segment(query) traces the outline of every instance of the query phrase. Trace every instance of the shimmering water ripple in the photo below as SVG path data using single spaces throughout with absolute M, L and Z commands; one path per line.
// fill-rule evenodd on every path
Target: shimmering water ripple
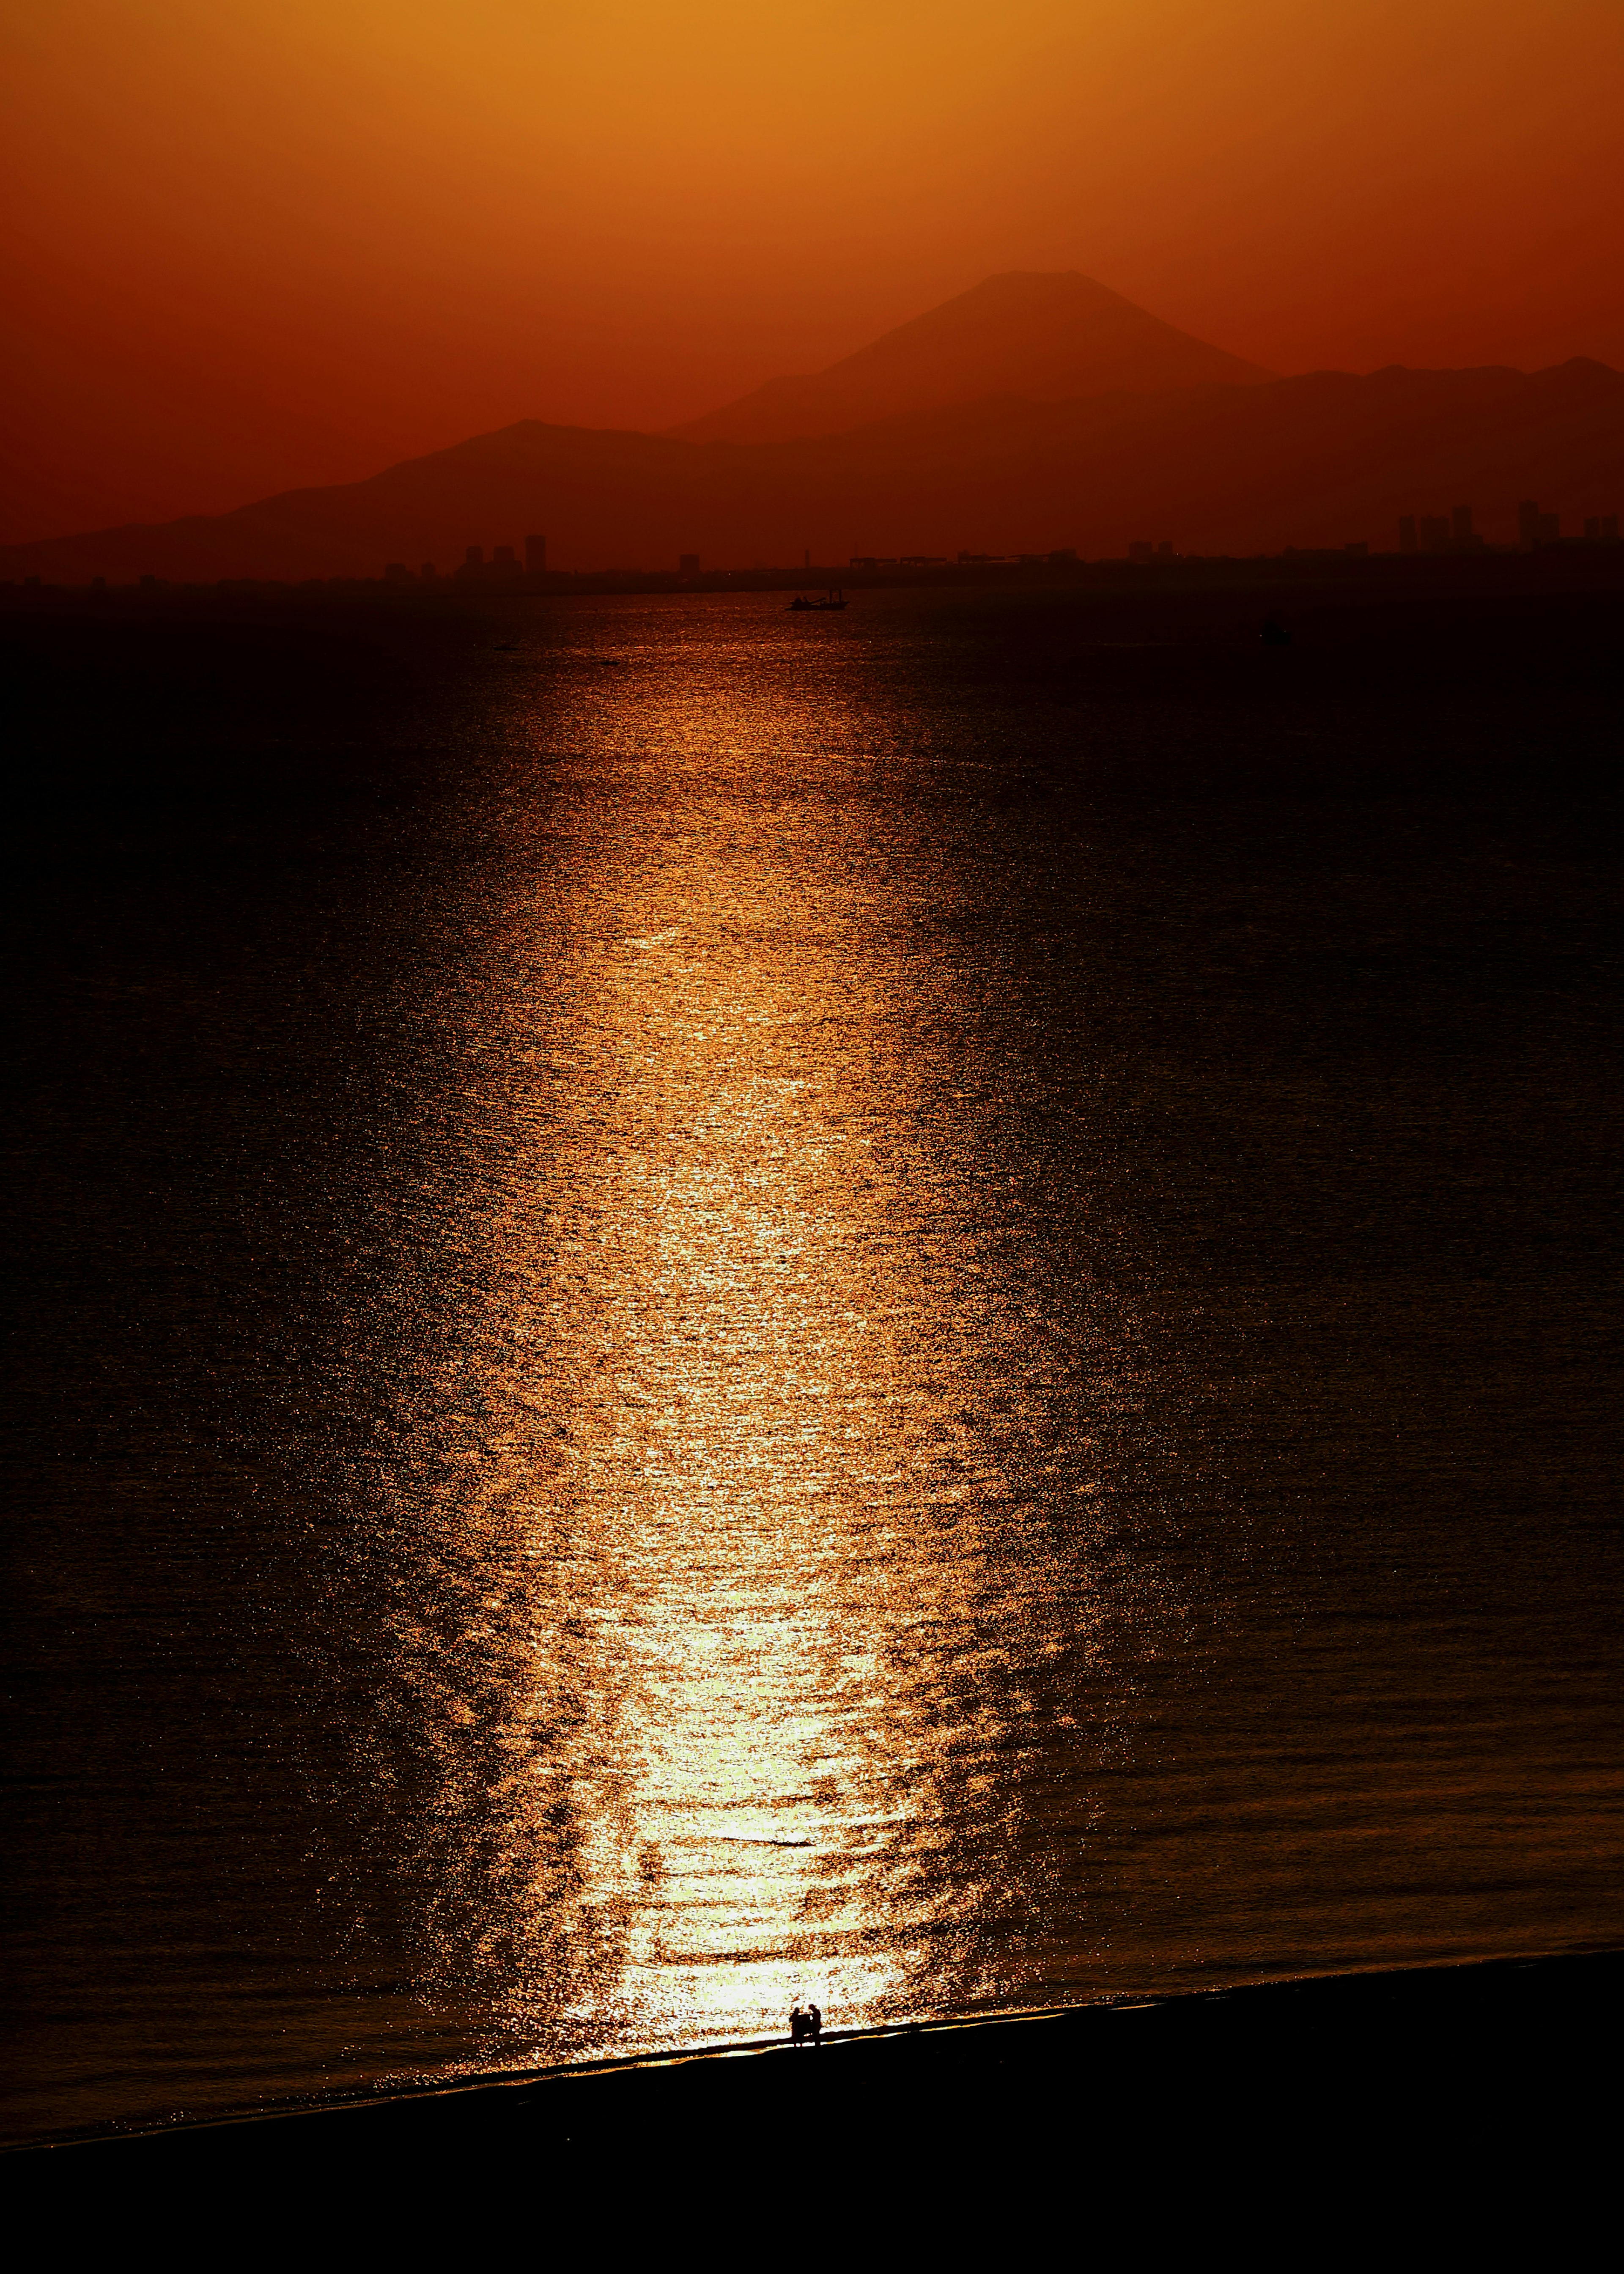
M 461 1015 L 469 1080 L 430 1159 L 470 1252 L 467 1296 L 432 1321 L 436 1388 L 384 1490 L 410 1548 L 395 1629 L 411 1738 L 435 1732 L 426 1965 L 486 1994 L 508 2030 L 652 2040 L 760 2033 L 805 1993 L 851 2021 L 1004 1993 L 1019 1984 L 1054 1864 L 1025 1819 L 1073 1687 L 1100 1643 L 1100 1434 L 1122 1401 L 1132 1338 L 1082 1271 L 1058 1286 L 1036 1254 L 1023 1162 L 999 1140 L 1009 980 L 982 944 L 952 937 L 966 911 L 951 818 L 892 809 L 896 781 L 921 763 L 895 704 L 853 704 L 853 650 L 756 617 L 740 627 L 620 624 L 617 677 L 535 699 L 521 678 L 508 730 L 548 752 L 550 805 L 479 910 L 491 977 Z M 399 1733 L 375 1739 L 386 1777 Z
M 840 2023 L 1287 1971 L 1605 1939 L 1617 1927 L 1605 1638 L 1585 1603 L 1588 1524 L 1610 1491 L 1579 1368 L 1557 1426 L 1528 1394 L 1528 1337 L 1582 1339 L 1598 1282 L 1566 1217 L 1529 1274 L 1530 1224 L 1436 1180 L 1538 1158 L 1543 1097 L 1582 1060 L 1549 1004 L 1486 1006 L 1457 928 L 1511 908 L 1537 960 L 1554 861 L 1569 910 L 1601 885 L 1570 843 L 1508 885 L 1390 837 L 1391 811 L 1287 816 L 1249 774 L 1259 732 L 1340 764 L 1370 722 L 1329 723 L 1312 688 L 1282 716 L 1197 641 L 1139 650 L 1034 602 L 1027 617 L 876 599 L 843 621 L 795 621 L 771 603 L 598 602 L 462 626 L 346 740 L 341 717 L 321 764 L 362 787 L 202 824 L 97 917 L 73 976 L 126 1042 L 77 1073 L 79 1269 L 146 1273 L 142 1313 L 90 1324 L 128 1399 L 102 1434 L 114 1508 L 74 1477 L 48 1553 L 68 1594 L 106 1593 L 128 1721 L 66 1766 L 103 1834 L 106 1871 L 51 1861 L 94 1951 L 67 1973 L 49 1925 L 35 1954 L 56 1998 L 25 2125 L 165 2113 L 385 2078 L 758 2034 L 808 1994 Z M 1431 1004 L 1370 1005 L 1338 958 L 1390 953 L 1409 925 Z M 1168 780 L 1189 762 L 1233 777 L 1220 795 Z M 83 1133 L 120 1115 L 140 1161 Z M 1522 1465 L 1496 1413 L 1521 1401 Z M 1473 857 L 1508 860 L 1493 816 Z M 1473 1242 L 1522 1290 L 1505 1304 Z

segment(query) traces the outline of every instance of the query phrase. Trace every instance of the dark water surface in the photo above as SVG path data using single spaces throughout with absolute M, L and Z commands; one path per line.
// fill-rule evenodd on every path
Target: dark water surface
M 11 1156 L 21 1438 L 11 1456 L 13 2135 L 236 2108 L 396 2079 L 758 2034 L 804 1994 L 841 2024 L 1412 1961 L 1588 1947 L 1622 1940 L 1615 1340 L 1619 1320 L 1616 607 L 1299 596 L 1290 649 L 1263 649 L 1245 599 L 868 594 L 842 618 L 793 619 L 778 596 L 508 603 L 477 610 L 163 608 L 26 631 L 7 668 L 24 719 L 11 918 L 23 1103 Z

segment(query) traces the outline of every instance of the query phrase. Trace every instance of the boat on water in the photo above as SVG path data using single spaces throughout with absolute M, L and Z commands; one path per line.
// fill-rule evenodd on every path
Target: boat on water
M 845 609 L 847 604 L 841 591 L 831 587 L 825 598 L 811 599 L 804 594 L 798 595 L 789 605 L 789 612 L 827 612 Z

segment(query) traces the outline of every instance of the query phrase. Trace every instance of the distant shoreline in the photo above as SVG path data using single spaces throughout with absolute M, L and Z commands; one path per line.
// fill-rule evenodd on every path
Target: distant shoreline
M 1041 561 L 861 568 L 824 566 L 720 570 L 689 576 L 654 570 L 559 571 L 470 579 L 454 574 L 429 584 L 342 576 L 291 582 L 239 578 L 197 584 L 150 578 L 130 584 L 60 584 L 37 579 L 0 582 L 0 612 L 26 614 L 53 604 L 106 608 L 236 599 L 274 605 L 379 602 L 401 610 L 468 610 L 514 600 L 625 595 L 697 597 L 810 591 L 838 585 L 850 594 L 883 591 L 1045 590 L 1144 594 L 1327 585 L 1394 594 L 1565 588 L 1585 591 L 1624 582 L 1624 546 L 1574 540 L 1527 552 L 1507 547 L 1462 555 L 1303 549 L 1257 556 L 1189 556 L 1139 563 L 1121 558 L 1068 561 Z

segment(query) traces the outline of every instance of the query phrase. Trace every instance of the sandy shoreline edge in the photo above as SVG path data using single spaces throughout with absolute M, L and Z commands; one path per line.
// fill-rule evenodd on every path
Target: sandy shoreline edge
M 959 2106 L 993 2092 L 1009 2101 L 1066 2090 L 1095 2075 L 1102 2060 L 1114 2071 L 1166 2062 L 1259 2082 L 1277 2063 L 1327 2065 L 1342 2077 L 1380 2042 L 1380 2058 L 1389 2065 L 1402 2046 L 1434 2067 L 1490 2065 L 1511 2090 L 1520 2059 L 1550 2059 L 1570 2033 L 1610 2037 L 1624 1993 L 1624 1947 L 1305 1975 L 1159 1995 L 1125 1993 L 1063 2006 L 951 2014 L 858 2028 L 827 2027 L 821 2049 L 792 2049 L 785 2035 L 665 2049 L 538 2068 L 483 2072 L 150 2127 L 91 2130 L 5 2146 L 9 2168 L 64 2157 L 73 2165 L 128 2161 L 398 2147 L 520 2126 L 578 2146 L 644 2120 L 666 2134 L 698 2105 L 726 2104 L 733 2121 L 788 2093 L 862 2103 L 897 2089 L 927 2101 L 945 2089 Z

